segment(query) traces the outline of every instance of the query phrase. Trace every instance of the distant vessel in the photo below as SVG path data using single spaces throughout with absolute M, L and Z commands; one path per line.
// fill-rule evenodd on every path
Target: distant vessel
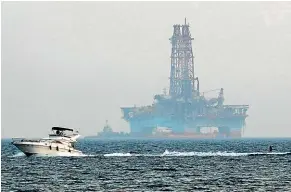
M 103 139 L 107 139 L 114 138 L 112 139 L 126 138 L 130 137 L 130 134 L 129 133 L 119 132 L 114 132 L 111 127 L 108 123 L 108 120 L 106 120 L 106 122 L 103 128 L 103 131 L 98 133 L 96 136 L 87 136 L 84 138 L 95 139 L 93 138 L 99 139 L 97 138 Z
M 73 129 L 58 127 L 53 127 L 52 130 L 53 134 L 49 134 L 49 138 L 35 139 L 34 139 L 13 138 L 12 144 L 14 145 L 27 156 L 36 155 L 50 155 L 54 156 L 69 155 L 78 155 L 82 154 L 82 152 L 74 148 L 74 144 L 77 142 L 77 138 L 81 137 L 80 136 L 77 132 L 73 134 Z M 67 132 L 72 132 L 68 135 Z

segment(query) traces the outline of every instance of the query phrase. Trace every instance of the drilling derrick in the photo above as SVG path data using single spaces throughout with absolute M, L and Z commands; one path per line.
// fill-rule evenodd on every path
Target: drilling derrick
M 130 124 L 131 134 L 134 135 L 147 136 L 151 135 L 156 131 L 158 127 L 165 127 L 173 132 L 169 135 L 172 137 L 184 135 L 185 136 L 198 137 L 202 138 L 222 135 L 228 137 L 240 137 L 245 124 L 245 120 L 247 116 L 246 112 L 249 105 L 224 105 L 224 92 L 223 88 L 219 89 L 219 95 L 215 98 L 206 99 L 205 94 L 210 91 L 206 91 L 201 94 L 200 91 L 199 78 L 194 76 L 194 60 L 192 48 L 192 41 L 194 40 L 191 36 L 189 25 L 185 19 L 184 25 L 173 25 L 173 33 L 171 38 L 169 39 L 172 45 L 171 54 L 170 85 L 169 94 L 159 94 L 154 96 L 154 104 L 141 107 L 125 107 L 121 108 L 124 114 L 123 118 Z M 202 134 L 200 129 L 204 127 L 216 127 L 217 131 L 213 134 Z M 216 91 L 216 89 L 211 91 Z
M 182 25 L 174 25 L 174 30 L 173 35 L 170 39 L 172 45 L 171 62 L 170 86 L 170 95 L 174 98 L 183 98 L 184 100 L 188 100 L 198 93 L 198 90 L 195 90 L 194 66 L 192 46 L 192 42 L 193 38 L 191 36 L 189 29 L 189 25 L 186 24 L 186 18 L 185 20 L 185 24 L 181 26 Z

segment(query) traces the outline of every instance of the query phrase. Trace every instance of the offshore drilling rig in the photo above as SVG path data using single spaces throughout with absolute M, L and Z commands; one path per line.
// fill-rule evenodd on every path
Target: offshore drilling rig
M 224 105 L 224 91 L 221 87 L 217 98 L 206 99 L 204 93 L 200 93 L 199 78 L 194 76 L 194 60 L 192 48 L 192 37 L 186 19 L 184 25 L 174 25 L 173 34 L 170 40 L 172 45 L 170 79 L 170 86 L 169 93 L 164 92 L 163 94 L 155 95 L 153 104 L 148 106 L 138 107 L 122 107 L 123 117 L 130 125 L 131 134 L 135 136 L 150 136 L 157 127 L 166 127 L 171 130 L 171 137 L 179 136 L 202 137 L 241 137 L 245 124 L 245 120 L 247 116 L 248 105 Z M 202 134 L 201 129 L 205 127 L 216 127 L 215 131 L 209 134 Z

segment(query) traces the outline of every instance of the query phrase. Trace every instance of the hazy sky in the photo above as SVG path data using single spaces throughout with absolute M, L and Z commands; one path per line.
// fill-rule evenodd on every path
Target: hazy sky
M 172 24 L 182 24 L 186 16 L 194 39 L 195 73 L 199 76 L 201 91 L 224 87 L 226 104 L 250 104 L 245 136 L 291 136 L 291 15 L 291 2 L 180 2 L 2 2 L 2 137 L 42 137 L 48 134 L 52 126 L 62 126 L 76 128 L 84 135 L 92 135 L 103 128 L 106 118 L 116 131 L 129 131 L 127 123 L 121 119 L 122 114 L 119 106 L 147 105 L 152 103 L 154 94 L 162 93 L 162 89 L 169 86 L 171 44 L 168 39 L 172 34 Z

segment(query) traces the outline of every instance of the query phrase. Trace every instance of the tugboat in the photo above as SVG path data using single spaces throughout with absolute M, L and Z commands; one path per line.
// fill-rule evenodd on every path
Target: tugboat
M 81 151 L 74 149 L 74 145 L 77 141 L 77 140 L 80 136 L 78 132 L 73 133 L 73 129 L 60 127 L 52 127 L 52 133 L 51 135 L 50 133 L 48 138 L 36 139 L 13 138 L 12 144 L 15 146 L 27 156 L 36 155 L 42 155 L 61 156 L 68 155 L 72 156 L 77 155 L 81 155 L 82 153 Z
M 114 132 L 112 128 L 108 123 L 108 120 L 106 120 L 106 122 L 103 128 L 103 131 L 98 133 L 96 136 L 87 136 L 84 138 L 91 139 L 117 139 L 130 138 L 130 134 L 122 132 Z

